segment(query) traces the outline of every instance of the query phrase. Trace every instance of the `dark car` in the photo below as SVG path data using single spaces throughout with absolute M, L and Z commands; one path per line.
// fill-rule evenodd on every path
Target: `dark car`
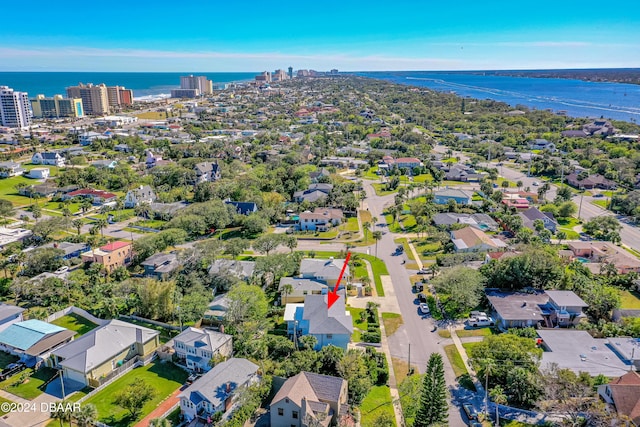
M 4 369 L 0 372 L 0 381 L 3 381 L 12 376 L 26 369 L 26 365 L 25 364 L 21 362 L 16 362 L 18 363 L 12 363 L 10 364 Z
M 426 296 L 422 293 L 418 293 L 417 296 L 418 301 L 421 303 L 426 303 L 427 301 L 427 300 Z
M 418 292 L 420 292 L 424 290 L 424 284 L 421 282 L 416 282 L 414 285 L 415 290 Z
M 463 404 L 463 409 L 469 420 L 477 420 L 478 418 L 478 414 L 475 408 L 472 404 L 468 403 L 464 403 L 466 404 Z

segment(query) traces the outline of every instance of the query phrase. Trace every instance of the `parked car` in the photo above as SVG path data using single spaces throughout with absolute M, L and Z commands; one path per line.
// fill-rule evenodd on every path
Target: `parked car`
M 395 254 L 400 254 L 404 253 L 404 246 L 402 245 L 398 245 L 395 250 Z
M 424 290 L 424 284 L 421 282 L 417 282 L 414 284 L 414 288 L 415 288 L 417 292 L 420 292 Z
M 467 324 L 470 326 L 475 327 L 494 326 L 495 322 L 493 318 L 486 316 L 480 316 L 476 317 L 472 317 L 467 320 Z
M 532 184 L 534 186 L 539 186 L 539 183 L 537 181 L 533 181 Z
M 0 372 L 0 381 L 3 381 L 12 376 L 26 369 L 26 365 L 25 364 L 21 362 L 16 362 L 18 363 L 12 363 L 10 364 L 4 369 Z
M 483 424 L 477 421 L 472 421 L 467 425 L 470 427 L 483 427 Z
M 430 311 L 429 307 L 427 303 L 420 303 L 419 308 L 420 312 L 424 314 L 429 314 L 430 312 Z
M 601 193 L 596 193 L 598 194 L 594 194 L 593 197 L 596 198 L 602 198 L 605 196 Z
M 417 271 L 417 274 L 429 274 L 430 272 L 430 270 L 426 268 L 423 267 L 423 268 Z
M 418 293 L 417 296 L 418 301 L 421 303 L 426 303 L 427 301 L 427 300 L 426 296 L 422 293 Z
M 475 408 L 472 404 L 468 403 L 464 403 L 463 405 L 463 409 L 469 420 L 477 420 L 478 418 L 478 414 Z
M 64 273 L 68 271 L 69 269 L 69 267 L 67 266 L 63 266 L 59 268 L 54 272 L 54 274 L 59 275 Z

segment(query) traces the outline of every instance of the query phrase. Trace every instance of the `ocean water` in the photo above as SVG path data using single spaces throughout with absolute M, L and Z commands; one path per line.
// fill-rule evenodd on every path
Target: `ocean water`
M 600 117 L 640 123 L 640 85 L 593 82 L 565 79 L 512 77 L 475 74 L 439 72 L 362 72 L 357 75 L 379 79 L 401 84 L 425 87 L 444 92 L 453 92 L 460 96 L 501 101 L 513 106 L 524 105 L 532 109 L 544 110 L 549 109 L 555 112 L 565 111 L 567 115 L 575 117 Z
M 0 85 L 8 86 L 18 91 L 28 92 L 30 98 L 40 94 L 51 96 L 58 94 L 66 96 L 66 87 L 76 85 L 80 82 L 97 84 L 104 83 L 108 85 L 119 85 L 133 90 L 135 99 L 145 99 L 160 98 L 164 96 L 169 96 L 171 89 L 179 88 L 180 76 L 189 74 L 200 75 L 206 75 L 215 84 L 246 81 L 252 80 L 257 73 L 174 73 L 124 72 L 0 72 Z

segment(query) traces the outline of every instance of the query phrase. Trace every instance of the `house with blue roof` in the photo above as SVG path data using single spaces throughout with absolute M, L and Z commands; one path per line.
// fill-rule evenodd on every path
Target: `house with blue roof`
M 37 363 L 48 358 L 51 351 L 71 341 L 75 335 L 75 331 L 71 331 L 64 328 L 35 319 L 31 319 L 26 321 L 15 323 L 0 332 L 0 350 L 12 354 L 19 356 L 21 361 L 32 367 Z

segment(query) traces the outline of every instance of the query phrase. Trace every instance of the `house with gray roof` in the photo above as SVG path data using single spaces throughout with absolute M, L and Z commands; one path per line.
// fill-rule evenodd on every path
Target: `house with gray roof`
M 64 157 L 57 152 L 37 152 L 32 156 L 31 163 L 38 165 L 48 165 L 60 167 L 65 167 L 65 161 Z
M 344 291 L 338 291 L 340 296 L 329 309 L 327 303 L 327 295 L 307 295 L 302 306 L 296 303 L 296 308 L 292 319 L 286 322 L 289 336 L 296 339 L 300 336 L 309 335 L 316 337 L 317 343 L 314 349 L 319 350 L 328 345 L 332 345 L 342 348 L 346 350 L 353 331 L 352 319 L 350 313 L 346 310 L 345 301 L 345 295 Z
M 326 283 L 312 279 L 308 279 L 288 277 L 284 277 L 280 279 L 279 290 L 281 293 L 281 304 L 285 305 L 291 303 L 295 303 L 304 302 L 305 297 L 308 295 L 325 295 L 328 291 L 328 287 Z M 283 289 L 287 289 L 286 285 L 290 285 L 290 292 L 284 292 Z
M 221 178 L 221 172 L 218 164 L 209 162 L 201 162 L 203 163 L 198 163 L 194 166 L 194 170 L 196 175 L 196 183 L 209 182 L 213 182 Z
M 0 178 L 5 178 L 23 175 L 26 170 L 18 163 L 10 161 L 6 161 L 4 162 L 0 162 Z
M 35 319 L 14 323 L 4 329 L 0 333 L 0 350 L 12 354 L 19 356 L 21 361 L 32 367 L 38 362 L 48 358 L 50 352 L 73 339 L 75 332 L 70 330 Z
M 64 379 L 96 388 L 113 375 L 121 365 L 137 357 L 145 358 L 151 356 L 159 345 L 159 332 L 154 330 L 126 322 L 114 319 L 104 325 L 57 349 L 52 352 L 53 362 L 53 367 L 62 370 Z
M 5 329 L 12 324 L 23 321 L 23 313 L 25 310 L 24 308 L 13 305 L 6 304 L 4 303 L 0 303 L 0 331 Z
M 47 247 L 55 248 L 62 251 L 62 259 L 69 260 L 76 257 L 80 257 L 82 253 L 89 251 L 91 248 L 88 244 L 84 243 L 60 242 L 54 242 L 42 246 Z
M 434 225 L 446 228 L 450 228 L 453 224 L 466 224 L 483 231 L 494 231 L 498 229 L 498 225 L 488 214 L 468 214 L 448 212 L 444 213 L 438 213 L 433 218 Z
M 532 207 L 524 211 L 518 213 L 517 215 L 521 217 L 523 222 L 523 226 L 530 229 L 535 231 L 535 221 L 539 220 L 543 222 L 545 228 L 553 233 L 555 233 L 558 226 L 559 225 L 552 213 L 548 212 L 544 212 L 540 211 L 537 207 Z
M 232 358 L 217 365 L 179 394 L 181 412 L 187 421 L 191 421 L 198 417 L 201 421 L 206 422 L 208 418 L 219 412 L 225 413 L 230 410 L 239 396 L 242 389 L 259 382 L 258 366 L 246 359 L 240 358 Z
M 125 196 L 124 203 L 124 208 L 134 208 L 139 205 L 143 203 L 148 203 L 150 204 L 156 202 L 156 195 L 152 188 L 148 185 L 142 185 L 137 188 L 128 191 Z
M 310 202 L 315 202 L 329 195 L 333 189 L 333 185 L 329 183 L 313 183 L 305 190 L 298 191 L 294 192 L 293 196 L 293 200 L 298 203 L 305 201 Z
M 270 403 L 270 411 L 271 427 L 301 427 L 311 425 L 321 425 L 325 427 L 332 425 L 337 425 L 339 416 L 346 414 L 348 409 L 347 398 L 347 381 L 341 378 L 302 371 L 296 375 L 287 379 Z
M 208 305 L 207 309 L 204 314 L 203 320 L 209 323 L 216 324 L 221 323 L 224 319 L 229 308 L 230 302 L 226 294 L 220 294 L 215 297 Z
M 180 263 L 177 254 L 173 253 L 157 253 L 148 258 L 140 264 L 144 269 L 144 276 L 149 277 L 155 277 L 159 280 L 164 280 L 180 267 Z
M 207 329 L 201 329 L 190 326 L 173 339 L 173 347 L 180 363 L 184 364 L 189 370 L 199 372 L 207 371 L 212 368 L 209 364 L 210 360 L 216 356 L 230 357 L 233 351 L 232 344 L 232 336 L 222 333 Z
M 437 204 L 445 205 L 449 203 L 450 199 L 454 201 L 458 204 L 468 205 L 472 202 L 473 193 L 465 190 L 453 188 L 447 188 L 434 192 L 434 202 Z
M 327 285 L 332 286 L 336 284 L 345 261 L 344 259 L 335 259 L 331 257 L 328 259 L 307 258 L 301 259 L 299 271 L 300 273 L 299 278 L 315 280 L 326 283 Z M 343 281 L 346 282 L 349 275 L 349 266 L 347 266 L 344 272 Z
M 213 262 L 209 268 L 208 274 L 212 276 L 229 275 L 237 277 L 243 280 L 248 280 L 253 276 L 255 268 L 255 262 L 251 261 L 243 261 L 224 259 L 218 259 Z

